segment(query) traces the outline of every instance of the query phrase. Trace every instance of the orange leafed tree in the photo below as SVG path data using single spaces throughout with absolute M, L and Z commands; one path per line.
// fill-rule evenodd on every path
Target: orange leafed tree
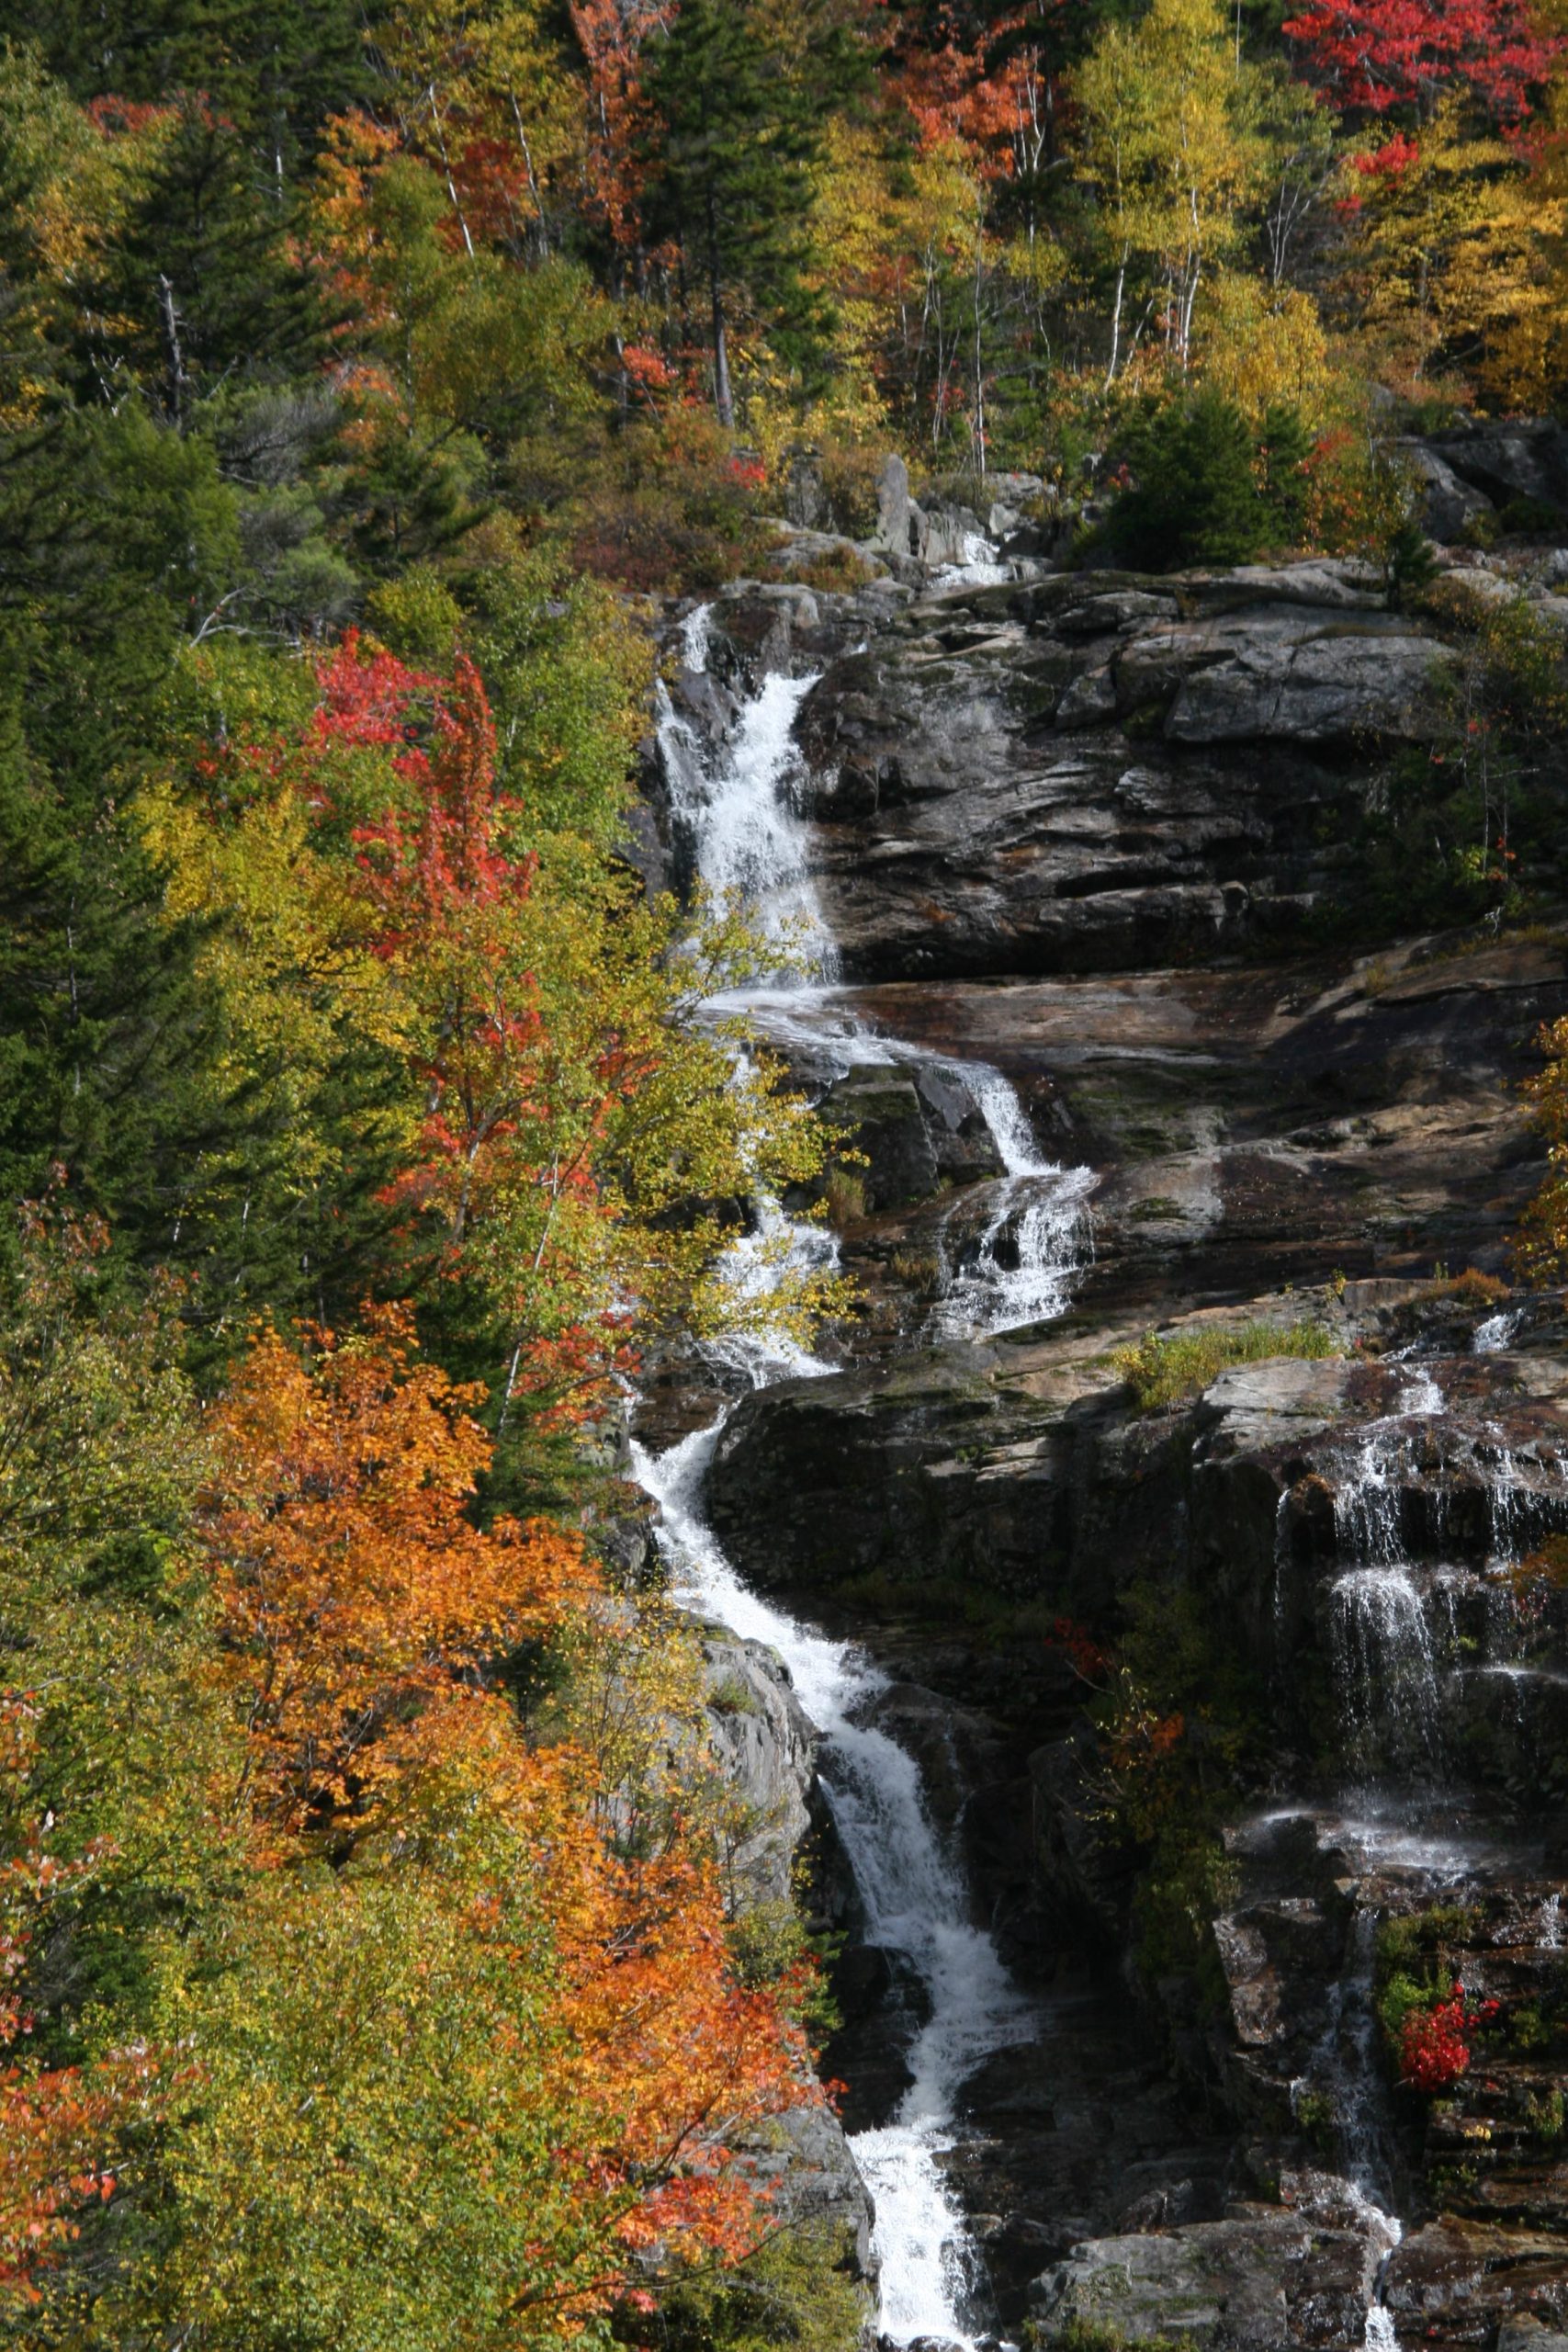
M 713 2256 L 732 2260 L 751 2249 L 769 2226 L 770 2190 L 750 2160 L 747 2141 L 771 2118 L 824 2102 L 802 2030 L 782 2013 L 778 1990 L 742 1984 L 731 1961 L 719 1872 L 696 1831 L 684 1825 L 657 1856 L 622 1850 L 614 1831 L 615 1806 L 591 1758 L 570 1745 L 535 1749 L 521 1737 L 503 1701 L 482 1697 L 428 1719 L 414 1736 L 420 1763 L 399 1826 L 408 1832 L 423 1808 L 442 1809 L 464 1787 L 525 1831 L 536 1871 L 535 1894 L 553 1937 L 557 2015 L 565 2033 L 555 2088 L 570 2125 L 570 2159 L 595 2186 L 615 2258 L 600 2287 L 606 2302 L 625 2291 L 634 2276 Z M 487 1916 L 483 1900 L 475 1906 L 476 1932 Z
M 980 178 L 988 180 L 1035 171 L 1051 148 L 1057 100 L 1054 68 L 1039 29 L 1043 10 L 1021 6 L 997 18 L 981 41 L 965 48 L 949 27 L 945 40 L 912 49 L 901 62 L 895 87 L 925 148 L 955 144 L 967 152 Z
M 676 17 L 676 0 L 570 0 L 570 16 L 588 75 L 588 203 L 591 213 L 602 220 L 617 248 L 634 247 L 639 235 L 642 171 L 637 160 L 638 146 L 652 119 L 645 89 L 648 46 Z
M 578 2256 L 561 2290 L 563 2315 L 604 2310 L 670 2264 L 744 2253 L 764 2229 L 768 2190 L 746 2155 L 745 2135 L 769 2118 L 820 2098 L 802 2037 L 772 1991 L 749 1988 L 733 1967 L 718 1870 L 700 1834 L 680 1823 L 655 1853 L 621 1833 L 626 1815 L 592 1757 L 571 1745 L 538 1746 L 485 1670 L 497 1650 L 593 1603 L 595 1586 L 577 1537 L 542 1526 L 476 1529 L 468 1510 L 490 1446 L 466 1411 L 473 1395 L 416 1360 L 405 1314 L 383 1309 L 360 1339 L 315 1338 L 309 1356 L 263 1332 L 215 1419 L 222 1474 L 207 1510 L 207 1543 L 223 1613 L 223 1671 L 243 1712 L 255 1759 L 254 1798 L 265 1837 L 281 1855 L 316 1821 L 373 1795 L 384 1838 L 365 1860 L 369 1883 L 390 1853 L 413 1871 L 432 1854 L 468 1881 L 466 1928 L 479 1943 L 500 1932 L 521 1871 L 549 1934 L 543 1993 L 560 2053 L 552 2065 L 552 2109 L 561 2116 L 558 2172 L 596 2218 L 589 2239 L 603 2250 L 586 2273 Z
M 788 2109 L 822 2103 L 801 2034 L 784 2020 L 774 1993 L 739 1986 L 730 1966 L 717 1876 L 706 1863 L 677 1853 L 646 1871 L 632 1871 L 602 1853 L 581 1876 L 587 1898 L 558 1928 L 568 1974 L 566 2014 L 578 2056 L 574 2078 L 587 2106 L 613 2119 L 616 2130 L 603 2153 L 615 2176 L 637 2191 L 618 2226 L 621 2243 L 638 2252 L 657 2247 L 676 2259 L 715 2253 L 739 2257 L 754 2244 L 769 2201 L 738 2144 L 750 2130 Z
M 206 1541 L 224 1618 L 223 1668 L 250 1732 L 261 1813 L 295 1826 L 360 1802 L 377 1772 L 376 1742 L 389 1722 L 481 1678 L 489 1661 L 524 1639 L 547 1634 L 593 1583 L 578 1539 L 555 1528 L 502 1521 L 482 1532 L 466 1513 L 491 1449 L 469 1412 L 479 1393 L 414 1360 L 411 1318 L 403 1309 L 374 1311 L 365 1335 L 342 1341 L 318 1332 L 310 1362 L 271 1330 L 261 1334 L 215 1417 L 222 1470 L 206 1511 Z

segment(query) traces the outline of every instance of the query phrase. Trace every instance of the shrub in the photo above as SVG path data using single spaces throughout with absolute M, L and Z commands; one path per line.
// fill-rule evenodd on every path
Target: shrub
M 883 462 L 882 454 L 873 447 L 840 443 L 824 443 L 820 452 L 820 475 L 835 527 L 855 537 L 867 537 L 876 527 L 878 517 L 877 486 Z
M 761 1712 L 755 1691 L 737 1674 L 727 1673 L 720 1676 L 708 1690 L 706 1703 L 712 1712 L 721 1714 L 756 1714 Z
M 791 576 L 816 590 L 829 593 L 852 593 L 866 585 L 876 575 L 873 567 L 847 542 L 839 542 L 794 570 Z
M 1527 2095 L 1524 2101 L 1524 2116 L 1527 2126 L 1533 2135 L 1548 2144 L 1555 2143 L 1562 2137 L 1564 2122 L 1564 2098 L 1561 2088 L 1555 2088 L 1543 2096 Z
M 1456 1981 L 1448 1998 L 1411 2008 L 1403 2021 L 1400 2042 L 1400 2069 L 1403 2081 L 1416 2090 L 1436 2094 L 1450 2088 L 1469 2068 L 1472 2052 L 1468 2036 L 1498 2008 L 1497 2002 L 1484 2002 L 1475 2010 L 1466 2009 L 1462 1986 Z
M 892 1252 L 888 1261 L 889 1272 L 921 1297 L 935 1299 L 942 1294 L 944 1281 L 944 1269 L 941 1257 L 934 1252 L 901 1247 Z
M 1270 408 L 1260 428 L 1253 428 L 1235 405 L 1213 391 L 1199 391 L 1187 402 L 1140 414 L 1126 429 L 1120 450 L 1135 481 L 1118 496 L 1102 528 L 1106 544 L 1137 568 L 1162 571 L 1191 563 L 1224 565 L 1247 561 L 1269 548 L 1298 543 L 1305 526 L 1310 486 L 1305 466 L 1312 446 L 1297 414 L 1285 407 Z
M 1389 2047 L 1396 2055 L 1402 2052 L 1405 2025 L 1412 2016 L 1427 2008 L 1434 1998 L 1432 1984 L 1400 1970 L 1392 1974 L 1380 1994 L 1377 2004 L 1377 2015 Z
M 1515 2009 L 1509 2020 L 1510 2037 L 1518 2048 L 1529 2051 L 1547 2047 L 1553 2038 L 1551 2027 L 1544 2017 L 1539 2001 L 1522 2005 Z
M 1469 1306 L 1497 1306 L 1511 1295 L 1509 1285 L 1500 1278 L 1473 1267 L 1467 1267 L 1458 1275 L 1439 1281 L 1434 1287 L 1434 1296 L 1450 1298 L 1461 1305 Z
M 1521 495 L 1507 501 L 1499 513 L 1498 523 L 1503 531 L 1511 536 L 1546 537 L 1560 534 L 1564 518 L 1559 509 L 1549 502 L 1529 495 Z
M 1222 1371 L 1234 1365 L 1279 1358 L 1325 1359 L 1342 1352 L 1331 1332 L 1320 1323 L 1303 1320 L 1287 1326 L 1260 1321 L 1164 1338 L 1152 1335 L 1134 1346 L 1117 1351 L 1113 1364 L 1132 1389 L 1137 1410 L 1150 1411 L 1202 1392 Z
M 1474 1907 L 1461 1905 L 1440 1905 L 1385 1920 L 1378 1929 L 1376 1951 L 1380 1972 L 1409 1969 L 1431 1959 L 1442 1945 L 1466 1941 L 1477 1931 L 1480 1915 Z
M 1438 578 L 1438 565 L 1432 545 L 1415 522 L 1404 522 L 1389 539 L 1384 560 L 1385 576 L 1391 610 L 1409 611 L 1417 607 L 1424 594 Z
M 859 1222 L 867 1215 L 866 1189 L 863 1178 L 840 1166 L 833 1166 L 829 1170 L 823 1185 L 829 1222 L 836 1227 Z
M 622 2309 L 615 2323 L 614 2342 L 654 2352 L 771 2352 L 782 2345 L 798 2352 L 835 2352 L 863 2340 L 868 2299 L 849 2270 L 850 2238 L 844 2227 L 827 2219 L 787 2222 L 739 2267 L 700 2271 L 660 2290 L 654 2310 Z
M 758 513 L 760 484 L 757 467 L 705 414 L 680 409 L 658 423 L 638 421 L 622 431 L 554 448 L 541 437 L 517 446 L 511 466 L 514 491 L 525 506 L 547 511 L 570 545 L 573 567 L 634 590 L 677 594 L 706 592 L 735 577 L 762 574 L 777 532 Z

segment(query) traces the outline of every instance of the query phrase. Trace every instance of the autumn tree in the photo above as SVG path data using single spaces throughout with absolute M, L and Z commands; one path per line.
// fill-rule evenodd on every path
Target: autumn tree
M 0 2326 L 39 2346 L 92 2342 L 91 2310 L 109 2249 L 133 2243 L 152 2177 L 151 2150 L 183 2061 L 160 2042 L 154 2018 L 162 1955 L 177 1943 L 180 1926 L 233 1876 L 220 1801 L 238 1756 L 209 1702 L 204 1672 L 208 1623 L 188 1544 L 192 1494 L 205 1454 L 167 1298 L 127 1305 L 105 1230 L 60 1184 L 28 1211 L 17 1261 L 0 1281 L 0 1613 L 8 1633 L 0 1693 Z
M 1450 371 L 1506 381 L 1510 352 L 1521 356 L 1536 343 L 1552 298 L 1537 262 L 1544 240 L 1564 224 L 1564 198 L 1529 175 L 1527 158 L 1513 141 L 1467 123 L 1457 97 L 1450 96 L 1417 130 L 1397 130 L 1350 157 L 1340 210 L 1344 236 L 1337 287 L 1344 314 L 1366 338 L 1366 349 L 1390 382 L 1416 385 Z
M 118 2154 L 134 2122 L 156 2112 L 156 2066 L 149 2052 L 120 2052 L 98 2065 L 52 2063 L 28 2050 L 38 2021 L 28 2003 L 28 1985 L 41 1946 L 85 1895 L 101 1855 L 92 1849 L 68 1860 L 56 1852 L 45 1818 L 30 1812 L 27 1792 L 37 1761 L 39 1701 L 28 1692 L 0 1691 L 0 2329 L 38 2311 L 47 2297 L 59 2300 L 62 2271 L 82 2234 L 83 2217 L 114 2199 Z
M 1100 192 L 1113 274 L 1106 382 L 1111 384 L 1151 327 L 1184 372 L 1191 359 L 1198 298 L 1207 272 L 1237 247 L 1245 224 L 1244 206 L 1259 184 L 1263 157 L 1256 129 L 1257 92 L 1251 70 L 1236 59 L 1224 10 L 1215 0 L 1157 0 L 1134 27 L 1111 21 L 1075 77 L 1086 164 Z M 1129 342 L 1125 324 L 1129 296 L 1144 302 Z
M 726 1311 L 707 1279 L 730 1231 L 714 1204 L 760 1184 L 797 1181 L 819 1160 L 820 1137 L 803 1103 L 781 1091 L 776 1067 L 760 1054 L 736 1072 L 738 1035 L 698 1032 L 692 1018 L 703 996 L 764 962 L 766 951 L 732 910 L 682 946 L 682 920 L 671 901 L 651 908 L 630 876 L 608 872 L 583 887 L 578 851 L 561 843 L 547 866 L 520 837 L 523 809 L 498 780 L 495 731 L 479 672 L 460 655 L 448 683 L 420 676 L 384 656 L 367 662 L 353 641 L 322 671 L 323 704 L 316 724 L 323 745 L 382 738 L 403 786 L 355 829 L 359 897 L 378 951 L 408 993 L 411 1054 L 425 1102 L 417 1143 L 389 1195 L 445 1279 L 468 1283 L 487 1325 L 506 1334 L 505 1400 L 522 1387 L 581 1410 L 594 1397 L 632 1337 L 681 1309 L 705 1322 Z M 829 1305 L 833 1287 L 808 1277 L 793 1300 L 786 1285 L 777 1311 L 811 1317 Z
M 384 1309 L 364 1335 L 341 1341 L 321 1333 L 315 1364 L 305 1363 L 275 1333 L 258 1339 L 215 1419 L 220 1463 L 204 1523 L 229 1659 L 224 1673 L 248 1733 L 259 1812 L 292 1826 L 348 1812 L 377 1770 L 376 1743 L 389 1723 L 414 1704 L 429 1704 L 527 1639 L 543 1637 L 592 1587 L 579 1544 L 542 1528 L 525 1531 L 506 1521 L 482 1532 L 466 1516 L 491 1447 L 468 1413 L 478 1396 L 413 1359 L 407 1315 Z
M 1406 107 L 1428 121 L 1443 96 L 1466 91 L 1500 122 L 1517 122 L 1551 74 L 1560 43 L 1541 31 L 1533 12 L 1519 0 L 1323 0 L 1285 21 L 1283 33 L 1300 45 L 1310 72 L 1341 106 L 1378 116 Z
M 358 1800 L 332 1870 L 280 1869 L 203 1927 L 171 2015 L 200 2056 L 182 2101 L 168 2171 L 172 2245 L 125 2290 L 123 2311 L 176 2327 L 195 2307 L 225 2314 L 212 2340 L 224 2346 L 477 2343 L 523 2346 L 570 2333 L 662 2273 L 746 2250 L 764 2225 L 766 2198 L 743 2143 L 766 2120 L 819 2098 L 774 1993 L 743 1984 L 732 1957 L 715 1854 L 673 1812 L 657 1845 L 637 1836 L 623 1795 L 636 1769 L 615 1745 L 525 1736 L 501 1654 L 592 1600 L 580 1543 L 547 1530 L 477 1529 L 469 1510 L 489 1448 L 448 1381 L 414 1359 L 401 1317 L 384 1316 L 361 1338 L 300 1353 L 263 1334 L 217 1419 L 217 1472 L 204 1529 L 222 1631 L 213 1671 L 231 1693 L 254 1762 L 245 1791 L 266 1861 L 285 1863 L 333 1794 Z

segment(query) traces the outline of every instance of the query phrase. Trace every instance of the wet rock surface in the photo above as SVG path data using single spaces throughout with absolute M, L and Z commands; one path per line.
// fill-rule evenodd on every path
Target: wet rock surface
M 1152 582 L 1104 572 L 931 594 L 891 581 L 846 600 L 781 587 L 724 600 L 720 658 L 674 692 L 719 734 L 759 663 L 820 676 L 802 713 L 814 881 L 843 956 L 843 1023 L 898 1042 L 886 1065 L 806 1041 L 785 1046 L 851 1156 L 842 1248 L 865 1305 L 831 1344 L 842 1370 L 742 1395 L 716 1444 L 705 1499 L 711 1524 L 750 1584 L 871 1650 L 886 1679 L 866 1713 L 921 1765 L 931 1815 L 966 1867 L 976 1908 L 1035 2001 L 1027 2038 L 976 2068 L 946 2165 L 974 2224 L 973 2326 L 1043 2344 L 1182 2338 L 1225 2352 L 1395 2343 L 1551 2352 L 1568 2331 L 1568 1962 L 1557 1925 L 1568 1878 L 1568 1596 L 1540 1548 L 1568 1532 L 1568 1326 L 1562 1300 L 1505 1295 L 1506 1237 L 1541 1173 L 1518 1093 L 1540 1024 L 1568 1011 L 1562 932 L 1325 948 L 1317 921 L 1382 744 L 1422 739 L 1442 646 L 1355 566 L 1320 563 Z M 1065 1315 L 959 1341 L 947 1307 L 979 1258 L 1005 1263 L 1026 1204 L 952 1067 L 988 1063 L 1016 1090 L 1042 1159 L 1089 1172 L 1066 1211 L 1078 1268 Z M 840 2028 L 824 2062 L 849 2080 L 852 2129 L 886 2118 L 907 2086 L 919 1996 L 839 1901 Z M 755 1691 L 763 1761 L 740 1708 L 721 1733 L 783 1827 L 756 1862 L 772 1880 L 809 1805 L 797 1730 L 777 1690 Z M 1556 441 L 1493 447 L 1424 446 L 1430 494 L 1464 516 L 1558 459 Z M 1461 1988 L 1466 2063 L 1437 2089 L 1402 2080 L 1404 2022 Z M 1171 1401 L 1143 1409 L 1114 1359 L 1152 1329 L 1217 1354 Z M 1227 1337 L 1306 1322 L 1332 1351 L 1224 1363 Z M 1166 1751 L 1186 1758 L 1177 1783 L 1136 1769 Z M 885 529 L 911 527 L 891 481 Z
M 973 592 L 963 602 L 914 603 L 868 650 L 832 662 L 802 713 L 824 907 L 849 971 L 864 976 L 1106 970 L 1213 956 L 1297 937 L 1335 870 L 1334 839 L 1344 840 L 1372 745 L 1418 733 L 1442 648 L 1436 637 L 1389 613 L 1371 578 L 1353 566 L 1321 564 L 1157 582 L 1104 573 Z

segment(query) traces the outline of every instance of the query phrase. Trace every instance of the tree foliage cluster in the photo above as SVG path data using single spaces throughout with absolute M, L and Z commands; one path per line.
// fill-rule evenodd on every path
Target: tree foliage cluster
M 185 629 L 324 634 L 355 616 L 382 569 L 444 560 L 502 505 L 609 578 L 690 585 L 755 560 L 801 440 L 837 456 L 893 441 L 936 473 L 1017 464 L 1074 478 L 1150 405 L 1212 392 L 1269 441 L 1287 417 L 1327 473 L 1310 512 L 1269 518 L 1278 531 L 1377 535 L 1376 444 L 1395 417 L 1551 407 L 1563 390 L 1562 40 L 1517 0 L 1327 0 L 1284 17 L 1255 0 L 384 0 L 235 7 L 165 0 L 155 11 L 24 7 L 15 13 L 0 140 L 6 197 L 6 424 L 51 441 L 58 462 L 23 501 L 18 589 L 46 543 L 86 601 L 115 601 L 85 554 L 94 475 L 149 563 L 184 505 L 162 577 Z
M 627 1641 L 631 1601 L 609 1595 L 578 1531 L 473 1510 L 494 1449 L 472 1416 L 483 1396 L 422 1356 L 406 1306 L 371 1309 L 353 1333 L 260 1328 L 205 1411 L 185 1367 L 175 1288 L 127 1300 L 106 1231 L 58 1202 L 31 1221 L 0 1356 L 0 1510 L 8 1658 L 0 1753 L 5 2157 L 0 2172 L 0 2330 L 26 2345 L 427 2346 L 596 2342 L 612 2312 L 651 2305 L 661 2281 L 737 2261 L 771 2237 L 767 2195 L 743 2154 L 747 2135 L 818 2097 L 787 1982 L 758 1982 L 739 1962 L 723 1897 L 719 1826 L 702 1765 L 699 1670 L 677 1630 Z
M 837 1295 L 811 1279 L 763 1307 L 725 1277 L 751 1193 L 817 1173 L 818 1131 L 764 1054 L 691 1013 L 768 955 L 734 910 L 653 899 L 619 855 L 652 669 L 637 613 L 577 565 L 526 490 L 535 450 L 602 420 L 615 308 L 586 255 L 512 248 L 479 210 L 459 226 L 473 137 L 458 108 L 450 183 L 429 150 L 448 116 L 445 81 L 384 106 L 411 23 L 364 35 L 352 12 L 170 7 L 39 19 L 0 72 L 0 2339 L 35 2348 L 172 2343 L 271 2352 L 604 2342 L 668 2299 L 748 2314 L 780 2266 L 769 2137 L 818 2091 L 802 2020 L 813 2006 L 797 1934 L 762 1964 L 733 1903 L 734 1810 L 706 1750 L 702 1655 L 678 1614 L 598 1565 L 592 1531 L 626 1499 L 603 1468 L 598 1423 L 651 1339 L 777 1311 L 806 1328 Z M 794 2264 L 835 2293 L 832 2245 Z

